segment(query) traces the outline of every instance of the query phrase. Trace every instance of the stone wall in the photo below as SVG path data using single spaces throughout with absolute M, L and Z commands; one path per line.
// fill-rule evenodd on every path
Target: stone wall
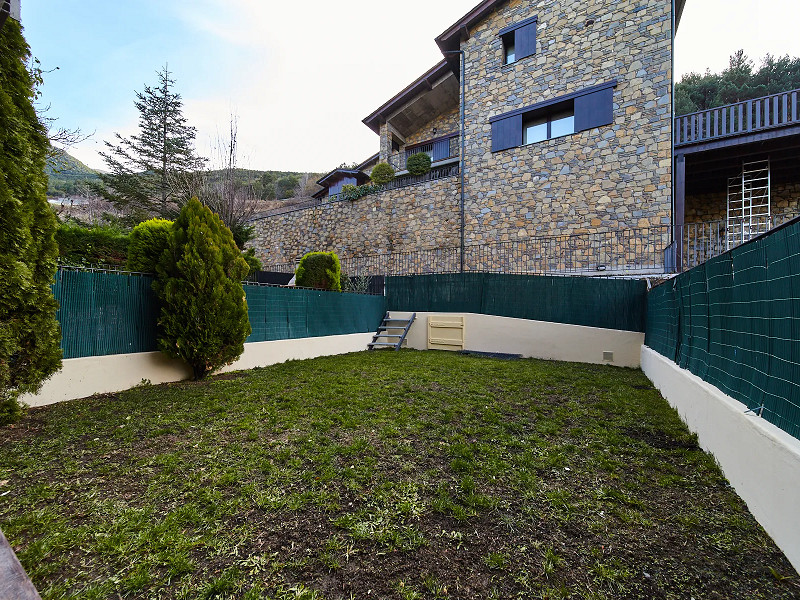
M 429 248 L 456 247 L 459 243 L 459 177 L 452 176 L 440 180 L 388 191 L 363 197 L 354 201 L 344 200 L 264 218 L 255 222 L 257 236 L 247 245 L 256 249 L 256 254 L 268 270 L 271 265 L 296 264 L 305 253 L 312 251 L 336 251 L 341 257 L 379 254 Z
M 727 219 L 727 191 L 721 191 L 714 193 L 689 196 L 686 198 L 685 223 L 691 223 L 723 220 Z M 776 216 L 781 215 L 800 214 L 800 183 L 790 183 L 774 185 L 771 190 L 771 214 Z
M 465 243 L 470 245 L 637 227 L 657 227 L 666 232 L 671 222 L 671 71 L 671 17 L 669 0 L 589 0 L 581 3 L 564 0 L 511 0 L 470 31 L 470 38 L 461 44 L 466 57 Z M 297 260 L 308 250 L 336 250 L 344 256 L 458 246 L 458 177 L 442 181 L 390 191 L 378 195 L 263 219 L 257 223 L 257 238 L 252 244 L 266 265 Z M 613 124 L 530 145 L 492 153 L 490 117 L 612 80 L 619 81 L 613 93 Z M 537 53 L 510 65 L 502 65 L 501 28 L 534 16 L 538 17 Z M 433 137 L 431 128 L 458 128 L 458 107 L 417 132 L 406 141 Z M 389 128 L 383 123 L 380 138 L 382 157 L 389 153 Z M 657 251 L 665 244 L 659 237 Z
M 458 104 L 450 110 L 429 122 L 425 126 L 406 138 L 406 145 L 411 145 L 435 138 L 459 132 L 460 121 L 459 120 L 460 114 Z
M 663 0 L 594 0 L 583 2 L 511 0 L 476 28 L 462 47 L 466 54 L 467 243 L 522 238 L 534 235 L 577 233 L 593 229 L 668 225 L 671 221 L 670 83 L 671 23 L 670 2 Z M 490 117 L 615 79 L 619 82 L 614 91 L 614 124 L 492 154 Z M 500 29 L 533 16 L 538 16 L 537 54 L 503 66 Z M 585 23 L 590 17 L 596 22 L 586 27 Z

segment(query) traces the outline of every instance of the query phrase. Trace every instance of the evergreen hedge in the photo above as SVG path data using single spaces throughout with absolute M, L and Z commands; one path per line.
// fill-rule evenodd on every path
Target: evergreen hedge
M 295 272 L 295 282 L 296 286 L 333 291 L 342 291 L 341 282 L 341 266 L 337 255 L 333 252 L 312 252 L 306 254 L 301 260 Z
M 395 171 L 390 165 L 384 162 L 380 162 L 374 167 L 370 175 L 372 182 L 376 185 L 383 185 L 392 181 L 395 177 Z
M 154 218 L 136 225 L 129 236 L 127 255 L 127 270 L 145 273 L 155 273 L 157 265 L 164 251 L 168 246 L 172 225 L 172 221 L 166 219 Z
M 88 227 L 71 222 L 67 222 L 59 225 L 56 231 L 56 239 L 59 250 L 59 263 L 73 265 L 104 265 L 121 268 L 125 266 L 128 253 L 129 235 L 117 227 L 101 226 L 92 226 Z
M 16 21 L 8 19 L 0 29 L 0 425 L 12 422 L 20 415 L 19 394 L 37 391 L 44 380 L 58 370 L 61 364 L 60 329 L 55 317 L 57 305 L 50 289 L 56 270 L 58 250 L 54 237 L 56 220 L 46 198 L 47 178 L 45 171 L 45 159 L 49 144 L 45 129 L 37 116 L 33 106 L 35 79 L 27 69 L 26 64 L 30 56 L 29 48 Z
M 242 354 L 244 341 L 251 332 L 242 281 L 248 273 L 248 266 L 236 245 L 231 232 L 212 211 L 193 198 L 183 208 L 171 229 L 168 245 L 157 266 L 157 277 L 152 286 L 161 303 L 160 317 L 158 322 L 159 348 L 170 357 L 183 359 L 191 368 L 195 379 L 201 379 L 218 368 L 233 362 Z
M 432 163 L 431 158 L 427 153 L 421 152 L 409 156 L 406 162 L 406 167 L 409 173 L 414 176 L 420 176 L 430 172 Z

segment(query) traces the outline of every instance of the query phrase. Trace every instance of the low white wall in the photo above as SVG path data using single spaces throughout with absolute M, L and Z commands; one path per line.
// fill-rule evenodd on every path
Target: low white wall
M 702 448 L 714 455 L 728 480 L 747 505 L 751 512 L 785 554 L 796 570 L 800 571 L 800 518 L 797 511 L 800 506 L 800 441 L 768 422 L 751 413 L 745 414 L 746 406 L 646 346 L 641 347 L 641 365 L 644 372 L 697 436 Z
M 526 357 L 597 364 L 607 364 L 626 367 L 640 367 L 640 350 L 644 340 L 643 333 L 539 321 L 470 313 L 439 313 L 419 312 L 406 340 L 409 348 L 428 349 L 428 339 L 427 330 L 429 317 L 444 314 L 464 317 L 464 350 L 517 354 Z M 392 311 L 391 316 L 406 318 L 412 313 Z M 603 352 L 613 352 L 613 360 L 603 360 Z
M 142 353 L 89 357 L 63 360 L 62 369 L 46 382 L 37 394 L 24 396 L 20 399 L 30 406 L 42 406 L 62 401 L 86 397 L 94 394 L 117 392 L 131 388 L 145 379 L 154 384 L 178 381 L 191 378 L 191 371 L 182 361 L 169 359 L 159 352 Z M 372 337 L 372 332 L 355 334 L 248 343 L 244 347 L 244 353 L 236 362 L 222 369 L 221 372 L 249 369 L 283 362 L 365 350 Z

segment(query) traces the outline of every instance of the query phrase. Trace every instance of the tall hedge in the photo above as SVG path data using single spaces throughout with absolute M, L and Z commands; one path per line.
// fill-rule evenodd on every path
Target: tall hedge
M 138 224 L 131 232 L 128 243 L 127 256 L 127 270 L 145 273 L 155 273 L 162 254 L 168 246 L 170 234 L 172 227 L 172 221 L 166 219 L 154 218 Z
M 337 255 L 333 252 L 312 252 L 306 254 L 301 260 L 295 273 L 295 282 L 297 286 L 334 291 L 341 291 L 341 266 Z
M 67 222 L 60 224 L 56 231 L 56 240 L 59 250 L 59 263 L 73 265 L 104 265 L 121 268 L 125 265 L 128 251 L 129 235 L 117 227 L 101 226 L 85 226 Z
M 242 354 L 244 341 L 251 332 L 244 292 L 241 282 L 247 275 L 248 267 L 233 239 L 231 232 L 216 215 L 194 198 L 187 203 L 172 226 L 167 248 L 157 266 L 157 276 L 153 287 L 161 303 L 160 317 L 158 322 L 159 348 L 169 356 L 182 359 L 191 367 L 195 379 L 201 379 L 218 368 L 233 362 Z
M 18 398 L 21 393 L 37 391 L 44 380 L 60 368 L 61 359 L 59 326 L 55 318 L 57 304 L 52 295 L 51 286 L 56 269 L 58 251 L 54 237 L 57 222 L 46 200 L 47 177 L 45 173 L 45 157 L 49 142 L 32 104 L 35 81 L 25 66 L 30 54 L 18 23 L 9 18 L 0 29 L 0 425 L 13 421 L 20 413 Z

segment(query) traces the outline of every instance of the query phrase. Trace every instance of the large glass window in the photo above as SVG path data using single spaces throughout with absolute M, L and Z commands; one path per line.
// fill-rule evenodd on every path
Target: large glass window
M 574 122 L 574 109 L 562 109 L 557 112 L 549 114 L 538 114 L 537 116 L 527 117 L 523 120 L 523 144 L 530 144 L 575 133 Z

